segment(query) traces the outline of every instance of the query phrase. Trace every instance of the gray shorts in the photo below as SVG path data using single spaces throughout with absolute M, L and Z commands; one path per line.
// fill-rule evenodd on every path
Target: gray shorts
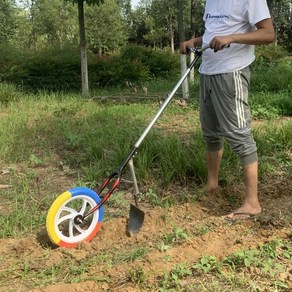
M 233 151 L 237 154 L 240 159 L 242 164 L 250 164 L 258 160 L 257 151 L 257 147 L 252 134 L 250 112 L 248 102 L 248 89 L 250 77 L 249 67 L 238 71 L 224 74 L 208 75 L 201 75 L 200 86 L 200 119 L 204 138 L 206 142 L 208 151 L 217 151 L 223 149 L 224 145 L 224 138 L 226 140 Z

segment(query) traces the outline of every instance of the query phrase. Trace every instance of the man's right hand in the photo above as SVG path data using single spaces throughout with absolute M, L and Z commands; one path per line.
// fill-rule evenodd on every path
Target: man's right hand
M 190 44 L 190 40 L 188 41 L 186 41 L 181 43 L 179 49 L 181 54 L 187 54 L 188 52 L 188 48 L 190 48 L 193 46 Z
M 202 44 L 202 37 L 197 37 L 199 38 L 193 38 L 188 40 L 181 43 L 179 49 L 181 54 L 188 54 L 189 51 L 188 50 L 189 48 L 193 48 L 200 47 Z

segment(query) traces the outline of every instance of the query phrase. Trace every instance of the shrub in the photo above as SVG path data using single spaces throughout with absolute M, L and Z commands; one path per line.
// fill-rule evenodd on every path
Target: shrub
M 25 82 L 26 87 L 34 91 L 42 89 L 53 91 L 73 91 L 80 90 L 81 81 L 80 72 L 80 52 L 76 49 L 70 48 L 60 49 L 50 48 L 38 52 L 30 57 L 30 59 L 25 64 L 27 75 Z
M 0 64 L 0 76 L 1 80 L 20 85 L 25 89 L 32 91 L 44 90 L 55 91 L 64 91 L 62 90 L 70 91 L 80 89 L 81 80 L 80 77 L 80 56 L 78 50 L 70 48 L 63 49 L 49 48 L 37 52 L 31 51 L 22 52 L 19 57 L 15 57 L 16 53 L 14 51 L 12 56 L 8 56 L 9 62 L 5 61 Z
M 121 50 L 120 55 L 121 59 L 129 61 L 130 59 L 130 61 L 134 59 L 139 59 L 143 61 L 144 62 L 144 64 L 151 54 L 151 50 L 143 46 L 134 45 L 130 45 L 125 47 Z
M 0 60 L 0 80 L 22 85 L 26 89 L 33 91 L 45 90 L 52 91 L 60 91 L 73 92 L 80 91 L 81 85 L 80 52 L 75 48 L 69 48 L 63 49 L 50 48 L 40 51 L 21 52 L 18 56 L 16 51 L 12 49 L 12 55 L 9 55 L 9 50 L 2 51 L 6 56 L 5 60 Z M 91 88 L 105 86 L 123 86 L 126 82 L 139 83 L 148 81 L 152 78 L 161 77 L 168 77 L 177 73 L 179 69 L 178 56 L 168 51 L 160 51 L 138 46 L 129 46 L 122 49 L 120 53 L 109 57 L 97 57 L 92 54 L 88 53 L 88 75 Z
M 6 83 L 1 83 L 0 86 L 0 101 L 1 105 L 7 106 L 9 103 L 10 102 L 20 100 L 23 96 L 20 90 L 15 85 Z
M 149 69 L 138 59 L 134 59 L 131 61 L 122 59 L 118 56 L 114 57 L 110 57 L 105 60 L 101 58 L 98 59 L 93 63 L 89 65 L 89 75 L 90 83 L 93 87 L 116 86 L 125 85 L 126 81 L 135 83 L 149 79 Z
M 252 66 L 252 74 L 250 90 L 252 91 L 277 92 L 292 92 L 292 87 L 291 83 L 292 77 L 292 60 L 287 57 L 278 60 L 271 65 L 265 64 L 256 67 L 256 68 Z
M 282 47 L 273 45 L 256 46 L 256 60 L 251 66 L 252 75 L 251 84 L 250 90 L 260 92 L 291 92 L 292 90 L 291 79 L 292 81 L 292 58 L 287 57 L 287 53 Z
M 256 63 L 269 63 L 274 62 L 285 57 L 287 54 L 287 53 L 283 48 L 279 46 L 276 46 L 273 44 L 271 45 L 256 46 Z
M 134 60 L 138 60 L 144 65 L 148 68 L 151 77 L 169 77 L 169 75 L 174 76 L 179 72 L 179 59 L 177 55 L 172 53 L 168 50 L 156 50 L 140 46 L 131 45 L 124 48 L 121 53 L 120 58 L 125 62 L 130 63 Z

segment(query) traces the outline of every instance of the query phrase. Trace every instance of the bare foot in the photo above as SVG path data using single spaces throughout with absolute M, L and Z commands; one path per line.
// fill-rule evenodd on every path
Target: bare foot
M 215 193 L 219 191 L 220 191 L 221 188 L 218 186 L 216 187 L 212 187 L 206 186 L 201 189 L 201 193 L 205 193 L 203 194 L 210 193 Z
M 219 189 L 219 188 L 218 184 L 217 186 L 207 186 L 206 189 L 207 192 L 213 192 Z

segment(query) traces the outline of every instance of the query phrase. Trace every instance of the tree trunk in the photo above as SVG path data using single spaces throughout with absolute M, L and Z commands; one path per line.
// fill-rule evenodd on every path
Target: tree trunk
M 190 25 L 191 33 L 192 34 L 191 37 L 196 37 L 195 28 L 195 12 L 196 0 L 191 0 L 191 4 L 190 13 L 191 13 L 190 17 L 191 21 Z M 193 83 L 194 83 L 194 76 L 195 72 L 193 67 L 190 73 L 190 82 Z M 194 53 L 191 53 L 190 56 L 190 62 L 192 62 L 194 58 Z
M 191 12 L 190 19 L 191 20 L 190 27 L 192 36 L 195 36 L 195 10 L 196 0 L 191 0 L 191 5 L 190 14 Z
M 178 26 L 179 37 L 179 41 L 180 43 L 184 41 L 185 41 L 184 31 L 183 24 L 183 0 L 177 0 Z M 183 98 L 185 99 L 189 98 L 189 92 L 188 83 L 188 79 L 186 78 L 182 85 Z M 181 75 L 183 75 L 186 71 L 187 66 L 186 65 L 186 55 L 181 55 L 180 57 L 181 71 Z
M 80 45 L 81 65 L 81 69 L 82 89 L 82 95 L 84 96 L 89 96 L 88 75 L 87 55 L 86 48 L 85 28 L 84 13 L 84 0 L 78 0 L 78 19 L 79 25 Z
M 173 28 L 171 25 L 170 35 L 171 49 L 172 53 L 174 53 L 174 37 Z
M 37 37 L 36 32 L 35 15 L 35 1 L 33 0 L 31 2 L 30 11 L 31 9 L 31 17 L 30 19 L 32 27 L 31 40 L 32 45 L 35 50 L 37 49 Z
M 169 9 L 167 17 L 167 21 L 169 30 L 169 38 L 170 42 L 171 52 L 174 53 L 174 28 L 172 16 L 173 13 L 171 9 Z

